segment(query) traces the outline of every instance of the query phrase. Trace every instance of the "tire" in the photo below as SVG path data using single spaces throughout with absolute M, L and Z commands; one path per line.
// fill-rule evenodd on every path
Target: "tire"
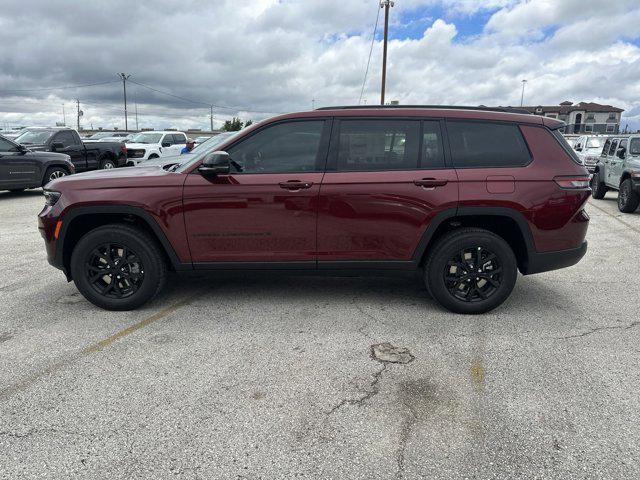
M 69 172 L 63 167 L 49 167 L 46 171 L 43 181 L 42 186 L 44 186 L 51 181 L 69 175 Z
M 100 168 L 103 169 L 112 169 L 117 167 L 115 161 L 109 158 L 104 158 L 100 163 Z
M 164 286 L 167 274 L 167 267 L 163 253 L 156 240 L 141 229 L 121 224 L 109 224 L 95 229 L 84 235 L 75 246 L 71 256 L 71 274 L 77 288 L 86 299 L 98 307 L 108 310 L 133 310 L 152 300 Z M 123 267 L 118 265 L 123 265 L 123 258 L 128 260 Z M 100 276 L 101 271 L 109 272 Z M 128 253 L 125 257 L 125 247 Z
M 631 213 L 635 212 L 640 204 L 640 195 L 633 188 L 633 184 L 631 179 L 627 178 L 621 183 L 618 198 L 618 207 L 621 212 L 626 213 Z
M 603 199 L 609 188 L 601 181 L 599 172 L 595 172 L 592 177 L 591 181 L 592 197 L 595 199 Z
M 461 228 L 445 235 L 436 242 L 426 259 L 424 273 L 427 290 L 442 306 L 455 313 L 468 314 L 480 314 L 491 310 L 502 304 L 512 292 L 517 276 L 517 262 L 513 251 L 504 239 L 487 230 L 475 228 Z M 478 266 L 477 256 L 480 251 L 480 266 Z M 469 277 L 469 270 L 475 272 Z

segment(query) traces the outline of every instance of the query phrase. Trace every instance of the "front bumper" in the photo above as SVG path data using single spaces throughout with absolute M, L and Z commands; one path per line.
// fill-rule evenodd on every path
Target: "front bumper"
M 555 270 L 575 265 L 583 258 L 587 250 L 588 242 L 584 241 L 581 246 L 577 248 L 558 251 L 539 253 L 538 252 L 530 254 L 527 264 L 523 269 L 522 273 L 526 275 Z

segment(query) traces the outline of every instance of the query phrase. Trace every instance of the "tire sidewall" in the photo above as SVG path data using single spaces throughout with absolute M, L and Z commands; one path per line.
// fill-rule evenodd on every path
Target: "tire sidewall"
M 428 291 L 446 308 L 456 313 L 469 314 L 479 314 L 493 309 L 500 305 L 509 297 L 517 279 L 517 262 L 512 250 L 504 240 L 490 233 L 474 232 L 473 234 L 454 236 L 437 245 L 429 262 L 425 275 Z M 454 255 L 466 248 L 476 248 L 481 247 L 488 250 L 497 255 L 503 270 L 503 277 L 499 289 L 487 299 L 479 302 L 465 302 L 455 298 L 447 289 L 444 279 L 446 264 Z
M 626 213 L 632 213 L 638 208 L 638 204 L 639 200 L 636 193 L 633 191 L 633 187 L 630 179 L 627 179 L 622 182 L 618 196 L 618 207 L 621 212 Z M 623 202 L 623 197 L 626 198 L 626 202 Z M 624 190 L 624 196 L 622 194 Z
M 116 168 L 115 162 L 114 161 L 109 159 L 106 159 L 101 162 L 101 169 L 111 169 Z M 111 167 L 107 168 L 106 165 L 108 164 L 112 165 Z
M 157 262 L 153 257 L 152 249 L 131 233 L 123 230 L 111 231 L 104 229 L 98 229 L 88 233 L 80 239 L 73 251 L 71 259 L 71 274 L 77 288 L 89 301 L 98 306 L 110 310 L 129 310 L 137 308 L 155 296 L 158 288 L 158 279 L 161 275 Z M 142 284 L 134 294 L 123 299 L 118 299 L 106 297 L 99 294 L 88 281 L 84 267 L 87 258 L 93 249 L 102 244 L 111 242 L 123 245 L 130 249 L 140 258 L 144 271 L 144 278 Z

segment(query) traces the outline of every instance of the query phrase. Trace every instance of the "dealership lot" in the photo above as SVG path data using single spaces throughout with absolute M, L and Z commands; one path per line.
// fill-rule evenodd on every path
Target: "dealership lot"
M 637 260 L 640 214 L 620 214 L 613 193 L 590 203 L 589 253 L 573 268 L 518 279 L 513 295 L 498 310 L 481 316 L 458 316 L 445 311 L 426 296 L 423 286 L 416 280 L 296 277 L 172 278 L 168 292 L 143 309 L 126 313 L 101 311 L 83 299 L 61 273 L 48 265 L 35 220 L 44 200 L 39 190 L 20 194 L 0 193 L 0 259 L 3 269 L 0 286 L 0 478 L 288 478 L 294 476 L 332 478 L 503 478 L 507 477 L 630 478 L 639 477 L 640 413 L 640 321 L 635 297 L 640 279 Z M 386 343 L 406 349 L 401 356 L 385 355 L 372 356 L 372 346 Z

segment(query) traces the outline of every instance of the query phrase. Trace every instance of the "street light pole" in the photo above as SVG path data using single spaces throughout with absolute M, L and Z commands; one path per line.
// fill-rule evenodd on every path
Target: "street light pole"
M 213 132 L 213 105 L 211 105 L 210 108 L 210 131 Z
M 387 55 L 388 31 L 389 8 L 394 6 L 394 2 L 390 0 L 382 0 L 380 3 L 380 7 L 385 9 L 384 31 L 383 50 L 382 80 L 381 87 L 381 105 L 385 104 L 386 73 Z
M 132 75 L 127 75 L 124 73 L 120 73 L 119 76 L 122 80 L 123 81 L 124 103 L 125 126 L 125 131 L 128 131 L 128 127 L 127 106 L 126 85 L 126 80 Z
M 522 85 L 521 100 L 520 104 L 521 108 L 523 106 L 524 94 L 525 89 L 525 85 L 527 82 L 527 80 L 525 79 L 522 80 Z

